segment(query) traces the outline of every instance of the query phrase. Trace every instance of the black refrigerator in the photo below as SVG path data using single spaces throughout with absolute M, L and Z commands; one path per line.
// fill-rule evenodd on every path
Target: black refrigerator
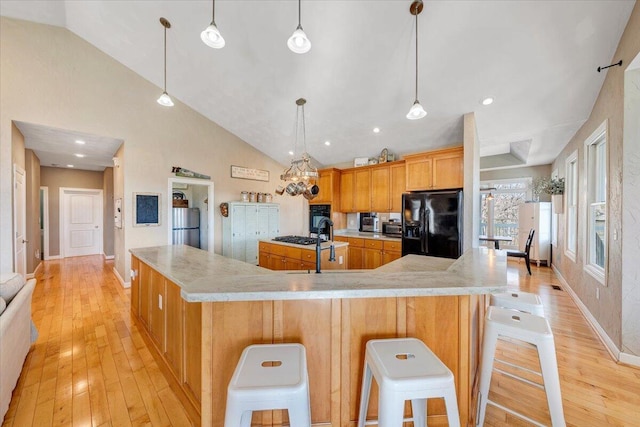
M 457 259 L 462 253 L 463 238 L 462 234 L 463 226 L 463 191 L 459 190 L 450 190 L 407 193 L 403 194 L 402 237 L 402 255 L 413 254 L 451 258 Z

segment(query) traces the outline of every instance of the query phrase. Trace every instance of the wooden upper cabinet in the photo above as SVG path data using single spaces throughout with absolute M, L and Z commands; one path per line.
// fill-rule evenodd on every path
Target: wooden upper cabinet
M 432 155 L 433 181 L 433 189 L 440 189 L 461 188 L 464 184 L 464 174 L 463 169 L 464 161 L 463 148 L 459 147 L 448 151 Z
M 406 167 L 404 161 L 400 164 L 394 164 L 390 166 L 390 185 L 389 183 L 390 191 L 390 212 L 402 212 L 402 195 L 405 191 L 406 187 Z
M 406 191 L 412 191 L 431 190 L 440 189 L 459 188 L 463 186 L 464 175 L 463 174 L 463 147 L 453 147 L 455 148 L 446 149 L 423 153 L 408 155 L 405 156 L 406 166 Z
M 422 154 L 405 156 L 406 174 L 406 190 L 409 191 L 430 190 L 432 186 L 432 161 L 428 154 L 424 153 Z
M 340 181 L 341 197 L 340 202 L 341 212 L 356 212 L 354 209 L 354 185 L 355 183 L 354 178 L 355 178 L 353 170 L 347 170 L 341 172 Z
M 390 210 L 390 167 L 387 165 L 383 166 L 379 166 L 371 169 L 371 211 L 376 212 L 386 212 Z
M 340 191 L 340 185 L 341 173 L 339 169 L 329 168 L 329 169 L 318 170 L 319 176 L 316 184 L 319 188 L 319 192 L 317 196 L 308 203 L 312 204 L 332 204 L 333 206 L 340 207 L 341 194 Z
M 362 170 L 356 169 L 354 172 L 354 208 L 355 212 L 371 212 L 371 169 L 367 168 Z

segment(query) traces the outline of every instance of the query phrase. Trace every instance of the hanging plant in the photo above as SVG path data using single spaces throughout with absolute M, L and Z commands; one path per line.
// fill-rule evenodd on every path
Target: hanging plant
M 545 192 L 552 195 L 560 195 L 564 193 L 565 183 L 565 178 L 561 178 L 557 179 L 553 178 L 548 181 L 545 191 Z

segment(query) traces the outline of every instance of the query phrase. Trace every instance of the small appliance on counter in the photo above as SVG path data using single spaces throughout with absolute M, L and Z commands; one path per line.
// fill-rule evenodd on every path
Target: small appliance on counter
M 392 237 L 402 237 L 402 222 L 394 220 L 390 220 L 389 222 L 382 222 L 382 234 Z
M 377 213 L 360 213 L 360 225 L 359 232 L 375 232 L 379 231 Z

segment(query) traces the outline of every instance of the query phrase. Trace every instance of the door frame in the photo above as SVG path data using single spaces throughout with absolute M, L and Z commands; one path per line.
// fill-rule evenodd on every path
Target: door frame
M 18 250 L 15 246 L 15 242 L 18 225 L 18 217 L 16 210 L 19 202 L 23 205 L 22 231 L 22 238 L 24 247 L 22 253 L 23 263 L 24 269 L 23 276 L 26 277 L 27 271 L 27 266 L 26 229 L 27 226 L 26 221 L 26 171 L 18 165 L 14 163 L 13 166 L 13 183 L 12 187 L 13 199 L 13 213 L 12 242 L 14 257 L 14 270 L 19 273 L 18 268 L 17 256 L 18 254 Z M 17 184 L 16 177 L 17 173 L 23 175 L 23 190 L 20 195 L 16 190 Z M 19 196 L 21 200 L 18 200 Z
M 201 179 L 182 177 L 168 178 L 167 205 L 167 244 L 172 246 L 173 236 L 172 232 L 173 224 L 172 215 L 173 203 L 173 199 L 172 195 L 173 191 L 173 185 L 177 183 L 184 184 L 204 186 L 208 187 L 207 220 L 208 226 L 207 239 L 208 251 L 214 253 L 214 247 L 214 182 Z
M 66 192 L 81 193 L 85 193 L 99 196 L 102 231 L 99 236 L 99 243 L 98 254 L 102 254 L 104 251 L 104 240 L 103 236 L 104 230 L 104 211 L 103 190 L 101 189 L 78 188 L 64 187 L 59 187 L 59 250 L 61 259 L 65 259 L 65 238 L 64 197 Z
M 42 215 L 41 222 L 42 220 L 43 244 L 42 250 L 43 252 L 43 259 L 47 260 L 51 259 L 49 255 L 49 197 L 48 186 L 41 186 L 40 190 L 42 193 Z

